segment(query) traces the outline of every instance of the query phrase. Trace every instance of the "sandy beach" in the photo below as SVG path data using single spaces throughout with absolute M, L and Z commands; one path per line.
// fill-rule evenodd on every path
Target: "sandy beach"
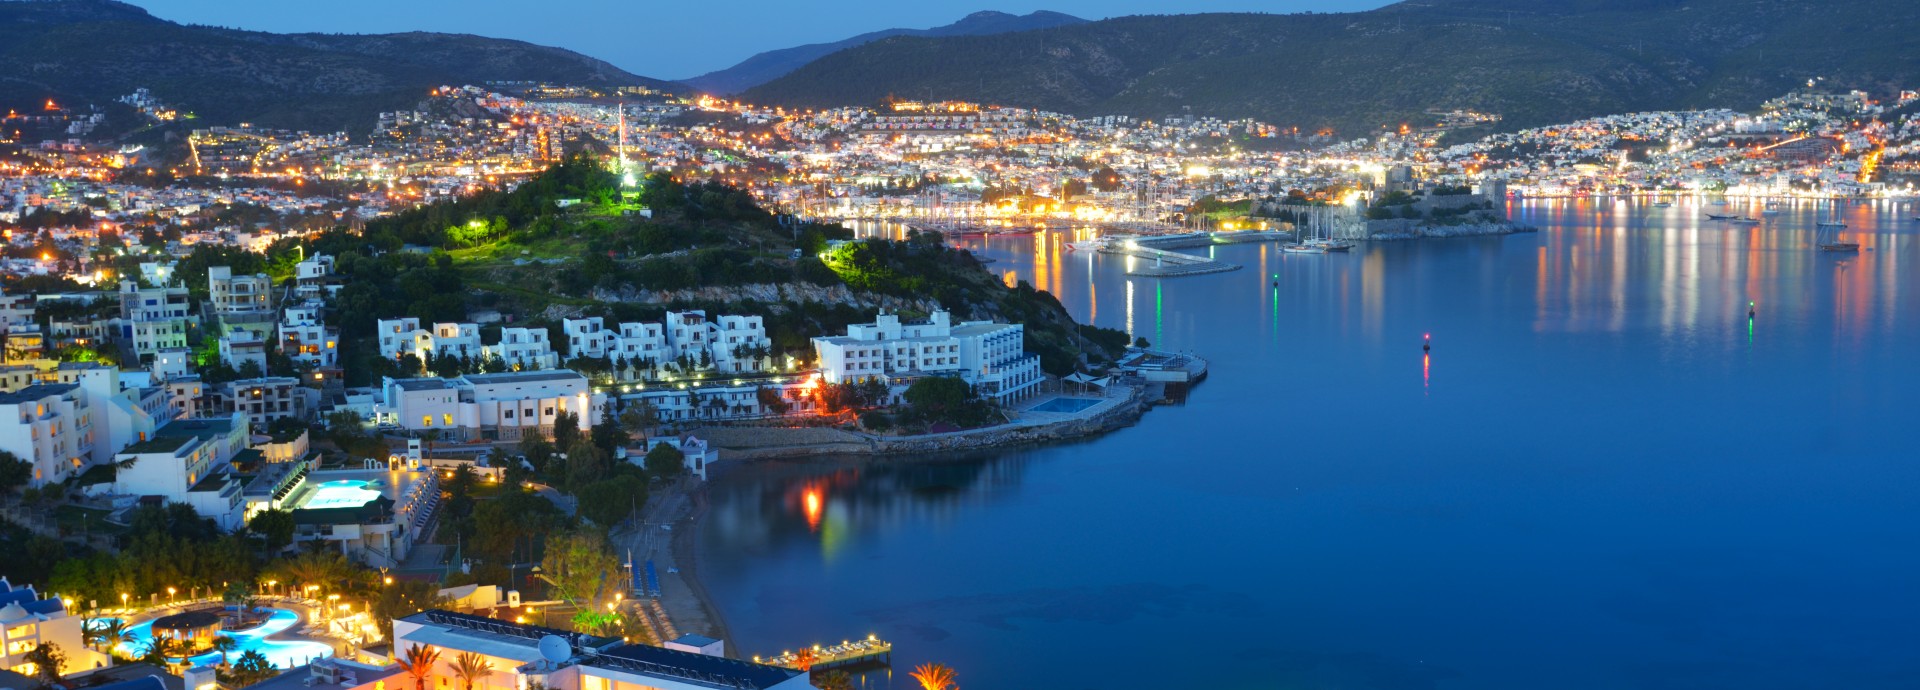
M 660 583 L 661 597 L 656 601 L 670 624 L 663 632 L 667 639 L 683 634 L 697 634 L 725 641 L 728 654 L 735 654 L 733 642 L 718 609 L 697 579 L 697 545 L 700 520 L 706 510 L 705 485 L 685 481 L 659 491 L 650 501 L 642 524 L 614 535 L 623 557 L 630 553 L 636 562 L 653 561 Z

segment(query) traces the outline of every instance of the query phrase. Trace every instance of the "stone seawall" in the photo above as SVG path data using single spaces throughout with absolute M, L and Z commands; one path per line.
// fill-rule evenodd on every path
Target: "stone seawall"
M 710 427 L 688 430 L 721 449 L 723 460 L 750 460 L 852 454 L 883 456 L 978 449 L 1047 443 L 1086 437 L 1132 425 L 1150 408 L 1137 394 L 1115 407 L 1088 418 L 1046 423 L 1016 423 L 979 429 L 913 436 L 885 436 L 832 428 L 788 428 Z

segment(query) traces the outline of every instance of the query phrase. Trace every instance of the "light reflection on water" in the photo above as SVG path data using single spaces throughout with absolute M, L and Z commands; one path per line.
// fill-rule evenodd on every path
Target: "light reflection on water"
M 1048 286 L 1078 318 L 1211 358 L 1215 373 L 1184 406 L 1157 409 L 1136 426 L 1087 442 L 906 463 L 781 462 L 729 468 L 714 482 L 702 571 L 745 655 L 874 633 L 898 643 L 897 667 L 935 660 L 955 666 L 965 687 L 1306 687 L 1339 688 L 1900 687 L 1920 674 L 1919 592 L 1920 482 L 1907 420 L 1919 404 L 1920 282 L 1902 275 L 1920 256 L 1912 207 L 1885 203 L 1842 206 L 1857 257 L 1812 251 L 1813 204 L 1790 204 L 1755 228 L 1704 221 L 1702 207 L 1562 200 L 1516 203 L 1514 214 L 1539 234 L 1362 246 L 1349 256 L 1297 256 L 1245 244 L 1216 250 L 1245 271 L 1165 282 L 1125 277 L 1123 258 L 1037 250 L 1032 238 L 969 240 L 997 271 Z M 1736 201 L 1723 212 L 1759 217 L 1761 205 Z

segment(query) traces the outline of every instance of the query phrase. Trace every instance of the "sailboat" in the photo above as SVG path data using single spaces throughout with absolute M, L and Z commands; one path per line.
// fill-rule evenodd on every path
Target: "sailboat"
M 1836 217 L 1829 215 L 1825 219 L 1818 222 L 1816 228 L 1816 245 L 1819 251 L 1839 253 L 1857 253 L 1861 247 L 1858 243 L 1844 242 L 1839 239 L 1838 232 L 1847 228 L 1847 225 Z M 1826 239 L 1828 232 L 1833 233 L 1830 241 Z
M 1353 247 L 1353 243 L 1332 238 L 1332 221 L 1333 208 L 1323 209 L 1320 214 L 1322 223 L 1318 223 L 1324 232 L 1318 237 L 1306 240 L 1305 244 L 1319 247 L 1326 252 L 1347 252 Z

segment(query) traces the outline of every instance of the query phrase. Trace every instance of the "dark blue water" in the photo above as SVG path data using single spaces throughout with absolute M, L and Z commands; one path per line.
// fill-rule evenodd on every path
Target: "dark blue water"
M 1348 256 L 1283 256 L 1270 247 L 1221 247 L 1217 256 L 1249 267 L 1235 273 L 1163 281 L 1126 278 L 1116 257 L 1090 257 L 1030 239 L 991 240 L 992 267 L 1054 292 L 1078 318 L 1211 358 L 1213 373 L 1184 406 L 1155 409 L 1137 426 L 1088 442 L 933 461 L 876 463 L 782 462 L 732 468 L 713 485 L 715 506 L 703 537 L 704 576 L 746 655 L 876 633 L 899 644 L 891 687 L 909 687 L 905 669 L 928 660 L 952 665 L 966 688 L 1920 688 L 1920 499 L 1920 231 L 1912 209 L 1888 204 L 1846 207 L 1859 256 L 1820 255 L 1811 249 L 1812 206 L 1794 207 L 1754 229 L 1696 220 L 1707 209 L 1545 200 L 1514 207 L 1539 234 L 1367 245 Z

